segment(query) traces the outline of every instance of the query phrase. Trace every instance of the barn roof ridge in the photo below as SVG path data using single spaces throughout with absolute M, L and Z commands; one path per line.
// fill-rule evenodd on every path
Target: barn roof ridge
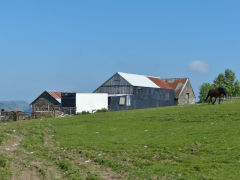
M 120 72 L 116 72 L 119 74 L 123 73 L 122 74 L 136 75 L 149 77 L 163 79 L 161 80 L 174 79 L 190 79 L 188 77 L 184 77 L 178 78 L 174 77 L 176 78 L 163 78 L 156 76 L 147 75 L 141 74 L 132 73 Z
M 31 104 L 32 104 L 40 98 L 38 97 L 40 97 L 46 92 L 47 93 L 53 98 L 58 101 L 59 101 L 60 98 L 61 100 L 61 94 L 64 93 L 69 93 L 72 91 L 58 91 L 50 90 L 46 90 L 42 92 Z
M 178 79 L 190 79 L 186 77 L 183 78 L 161 78 L 164 80 L 173 79 L 177 80 Z

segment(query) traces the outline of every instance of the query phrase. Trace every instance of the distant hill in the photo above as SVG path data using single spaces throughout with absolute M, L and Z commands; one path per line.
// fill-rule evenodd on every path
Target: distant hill
M 31 111 L 30 107 L 28 103 L 24 101 L 0 101 L 0 109 L 9 110 L 20 110 L 24 112 L 31 112 Z

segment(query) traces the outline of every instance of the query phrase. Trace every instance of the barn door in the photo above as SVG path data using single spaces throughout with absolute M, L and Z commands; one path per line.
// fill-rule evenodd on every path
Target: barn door
M 189 104 L 189 93 L 186 93 L 185 104 Z

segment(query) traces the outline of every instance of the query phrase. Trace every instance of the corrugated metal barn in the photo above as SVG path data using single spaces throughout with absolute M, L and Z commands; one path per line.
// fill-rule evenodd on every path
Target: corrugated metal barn
M 117 72 L 119 73 L 114 74 L 114 75 L 102 85 L 93 92 L 96 93 L 109 93 L 109 109 L 112 111 L 124 110 L 135 109 L 139 109 L 155 107 L 169 106 L 176 105 L 175 96 L 175 92 L 164 80 L 158 79 L 158 85 L 147 76 Z

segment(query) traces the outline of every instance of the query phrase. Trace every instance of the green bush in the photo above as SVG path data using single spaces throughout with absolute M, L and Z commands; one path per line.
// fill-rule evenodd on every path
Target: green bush
M 84 115 L 90 114 L 90 112 L 86 111 L 82 111 L 81 114 Z
M 97 110 L 96 113 L 104 112 L 108 112 L 108 109 L 104 108 L 103 109 Z

